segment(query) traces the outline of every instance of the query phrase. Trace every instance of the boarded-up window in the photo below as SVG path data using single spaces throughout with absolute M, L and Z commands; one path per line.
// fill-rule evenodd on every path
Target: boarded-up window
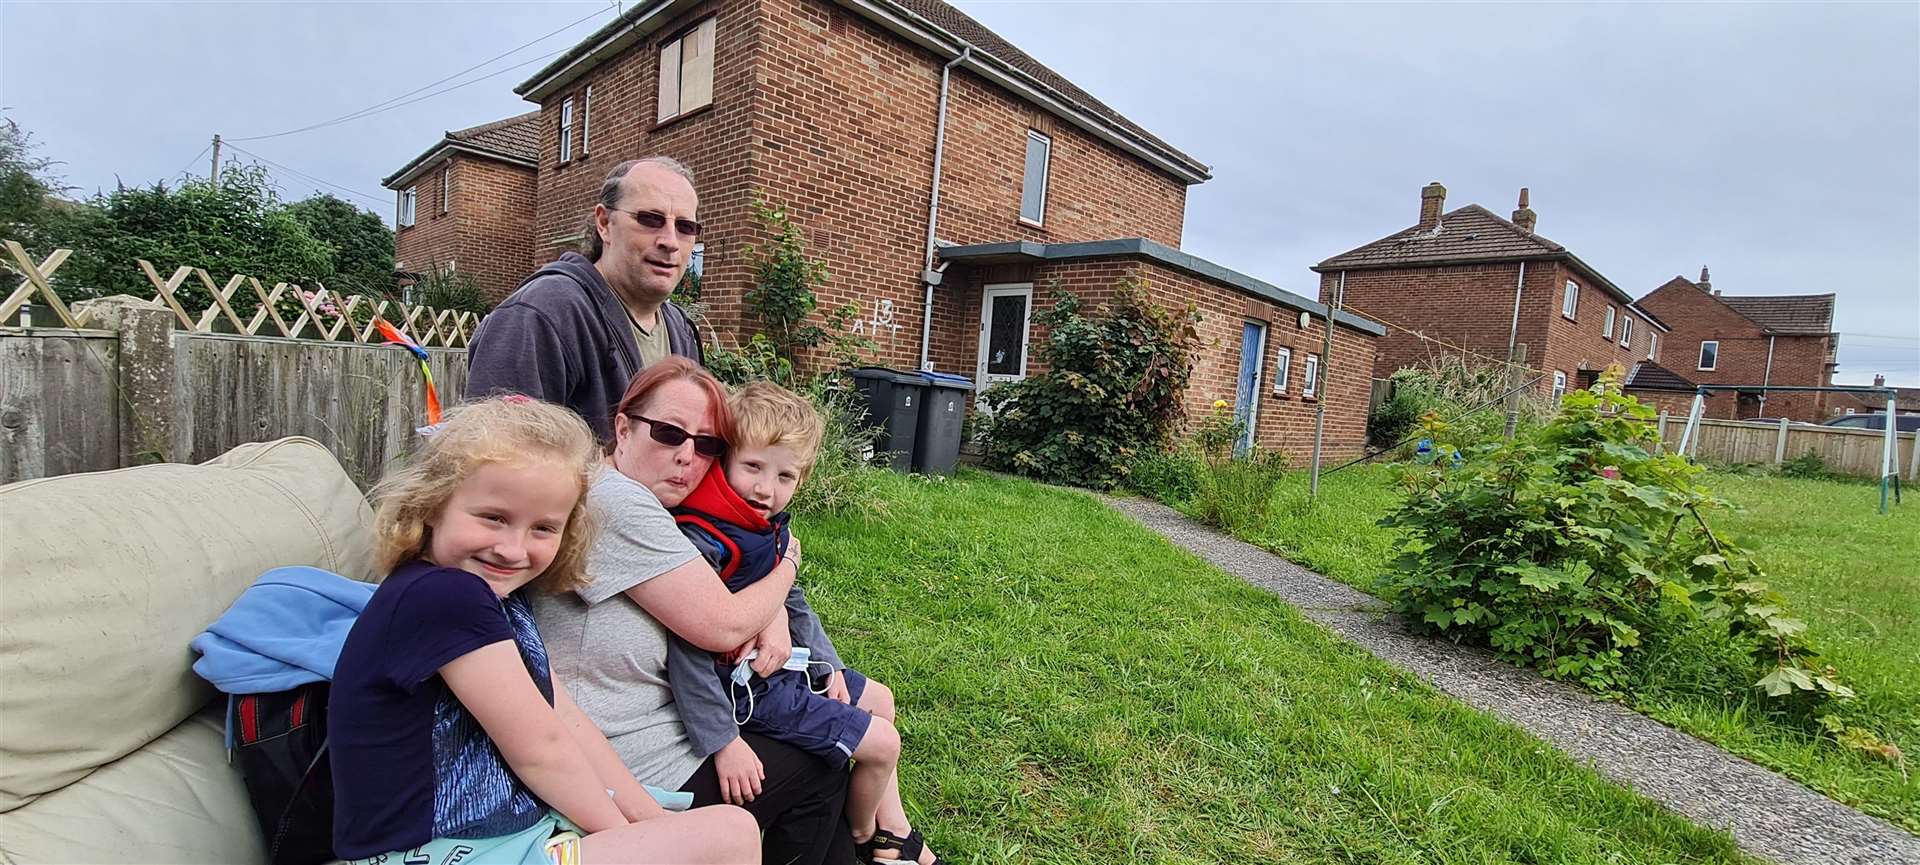
M 1027 142 L 1020 219 L 1037 224 L 1043 224 L 1051 142 L 1047 136 L 1037 131 L 1029 130 Z
M 711 104 L 713 92 L 713 65 L 716 19 L 710 17 L 678 38 L 661 46 L 659 68 L 658 121 L 662 122 Z

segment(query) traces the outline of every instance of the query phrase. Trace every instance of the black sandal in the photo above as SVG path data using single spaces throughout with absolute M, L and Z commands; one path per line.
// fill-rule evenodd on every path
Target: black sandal
M 899 837 L 884 829 L 877 828 L 875 834 L 867 841 L 856 844 L 857 854 L 862 861 L 874 865 L 918 865 L 918 858 L 925 846 L 923 835 L 917 830 L 910 830 L 906 838 Z M 897 849 L 897 858 L 881 858 L 874 855 L 877 849 Z M 944 860 L 936 855 L 932 865 L 944 865 Z

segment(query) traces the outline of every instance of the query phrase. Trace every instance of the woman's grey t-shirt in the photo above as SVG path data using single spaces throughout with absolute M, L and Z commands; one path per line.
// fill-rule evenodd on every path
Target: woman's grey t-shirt
M 699 557 L 698 551 L 681 533 L 669 513 L 649 488 L 609 468 L 593 484 L 588 497 L 600 520 L 600 532 L 586 559 L 590 583 L 575 592 L 537 596 L 532 607 L 554 671 L 588 717 L 598 726 L 639 781 L 668 789 L 679 789 L 703 762 L 686 736 L 667 678 L 666 660 L 669 631 L 623 592 Z

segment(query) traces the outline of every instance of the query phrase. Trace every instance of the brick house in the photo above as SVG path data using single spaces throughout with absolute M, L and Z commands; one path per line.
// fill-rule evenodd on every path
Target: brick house
M 1884 397 L 1876 394 L 1844 393 L 1829 394 L 1827 409 L 1831 416 L 1843 416 L 1857 414 L 1885 414 L 1887 409 Z M 1920 415 L 1920 387 L 1895 387 L 1895 415 Z M 1876 374 L 1872 386 L 1876 388 L 1886 387 L 1884 375 Z
M 1831 386 L 1838 336 L 1832 332 L 1834 294 L 1779 296 L 1727 296 L 1712 287 L 1708 270 L 1703 266 L 1699 283 L 1678 276 L 1641 298 L 1639 304 L 1671 325 L 1667 364 L 1698 384 Z M 1765 417 L 1817 422 L 1828 418 L 1829 394 L 1788 392 L 1768 394 L 1755 390 L 1712 394 L 1703 409 L 1704 417 L 1731 419 Z
M 699 179 L 704 314 L 710 332 L 728 342 L 753 329 L 740 302 L 754 275 L 742 248 L 764 236 L 751 211 L 756 194 L 783 208 L 804 228 L 810 253 L 827 260 L 829 279 L 818 293 L 823 307 L 857 306 L 856 330 L 877 340 L 879 364 L 957 373 L 987 383 L 1034 374 L 1032 309 L 1056 284 L 1096 301 L 1121 278 L 1145 278 L 1158 299 L 1202 308 L 1208 345 L 1187 398 L 1192 416 L 1203 415 L 1217 397 L 1240 403 L 1265 445 L 1305 455 L 1314 404 L 1300 390 L 1309 352 L 1316 355 L 1326 310 L 1320 303 L 1179 252 L 1187 187 L 1210 179 L 1207 167 L 1138 126 L 957 10 L 938 0 L 654 0 L 638 3 L 515 89 L 541 107 L 533 259 L 550 261 L 580 241 L 599 186 L 612 164 L 642 155 L 667 154 L 687 164 Z M 1331 454 L 1352 454 L 1363 446 L 1368 372 L 1379 325 L 1348 315 L 1337 326 L 1328 423 Z
M 1607 278 L 1562 245 L 1536 234 L 1537 216 L 1528 205 L 1528 190 L 1522 189 L 1511 221 L 1474 204 L 1445 212 L 1446 187 L 1433 182 L 1421 190 L 1419 220 L 1413 226 L 1320 262 L 1311 269 L 1321 275 L 1319 299 L 1327 303 L 1344 285 L 1344 308 L 1387 325 L 1390 330 L 1379 342 L 1372 374 L 1379 379 L 1437 355 L 1466 353 L 1494 363 L 1507 360 L 1510 346 L 1527 345 L 1526 366 L 1543 371 L 1540 390 L 1556 394 L 1589 385 L 1612 363 L 1630 371 L 1636 363 L 1659 360 L 1668 327 Z
M 532 246 L 535 178 L 540 152 L 539 111 L 444 134 L 443 138 L 386 179 L 382 185 L 396 192 L 395 267 L 404 285 L 421 280 L 431 271 L 453 272 L 472 276 L 489 303 L 496 303 L 520 283 L 534 261 Z

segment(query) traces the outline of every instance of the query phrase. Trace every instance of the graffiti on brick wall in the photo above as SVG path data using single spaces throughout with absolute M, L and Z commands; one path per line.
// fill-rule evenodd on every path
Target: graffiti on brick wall
M 885 339 L 890 347 L 902 326 L 895 319 L 894 305 L 892 299 L 874 299 L 871 317 L 856 318 L 849 326 L 850 334 L 857 336 L 865 336 L 876 340 Z

